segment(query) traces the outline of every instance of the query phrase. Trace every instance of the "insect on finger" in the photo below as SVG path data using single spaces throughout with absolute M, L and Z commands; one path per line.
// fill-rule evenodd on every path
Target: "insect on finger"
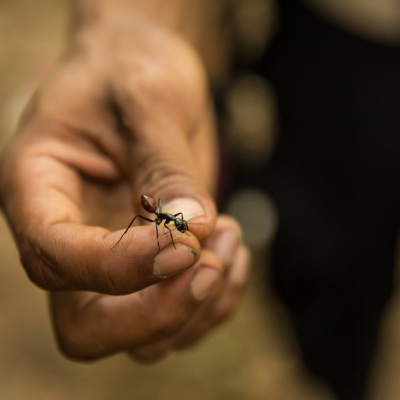
M 156 218 L 153 220 L 149 218 L 143 216 L 139 214 L 133 218 L 124 232 L 117 242 L 111 248 L 115 247 L 120 243 L 122 239 L 131 227 L 136 219 L 138 217 L 146 221 L 154 223 L 156 228 L 157 240 L 159 251 L 161 250 L 159 239 L 158 227 L 164 221 L 164 225 L 169 231 L 161 235 L 163 236 L 169 233 L 171 238 L 172 243 L 176 249 L 172 233 L 176 229 L 182 233 L 186 233 L 189 229 L 188 222 L 184 218 L 182 213 L 172 214 L 162 212 L 162 207 L 161 198 L 159 198 L 158 203 L 158 208 L 156 201 L 150 196 L 142 194 L 141 199 L 141 204 L 144 209 L 145 210 L 150 213 L 155 214 Z M 175 227 L 172 230 L 168 225 L 169 223 L 173 223 Z

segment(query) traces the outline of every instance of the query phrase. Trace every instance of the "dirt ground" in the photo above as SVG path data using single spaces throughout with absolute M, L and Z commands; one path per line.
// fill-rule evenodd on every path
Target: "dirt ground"
M 136 365 L 125 354 L 88 364 L 69 361 L 58 352 L 53 338 L 46 300 L 46 293 L 36 287 L 29 281 L 20 265 L 17 252 L 5 221 L 1 216 L 0 226 L 0 398 L 6 400 L 42 399 L 57 400 L 147 399 L 234 400 L 323 400 L 334 399 L 324 387 L 311 379 L 302 369 L 296 349 L 278 306 L 272 297 L 265 294 L 257 284 L 257 267 L 245 300 L 238 315 L 192 350 L 174 355 L 155 365 Z M 68 12 L 68 0 L 35 0 L 1 0 L 0 5 L 0 147 L 4 146 L 13 133 L 18 115 L 33 89 L 57 55 L 65 34 Z M 400 381 L 397 376 L 400 372 L 400 295 L 396 295 L 387 313 L 383 330 L 381 348 L 371 386 L 371 400 L 394 400 L 400 398 Z

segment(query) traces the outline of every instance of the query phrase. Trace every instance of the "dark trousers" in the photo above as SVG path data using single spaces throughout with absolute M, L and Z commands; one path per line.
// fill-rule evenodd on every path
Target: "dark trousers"
M 276 292 L 289 311 L 305 363 L 309 370 L 327 382 L 342 400 L 364 399 L 371 364 L 376 348 L 381 318 L 391 294 L 395 246 L 400 222 L 400 49 L 362 39 L 336 27 L 294 0 L 282 0 L 280 4 L 282 24 L 277 36 L 257 68 L 275 87 L 279 102 L 280 122 L 280 139 L 273 157 L 260 171 L 265 178 L 259 181 L 260 174 L 250 174 L 259 178 L 253 183 L 269 193 L 276 202 L 279 212 L 280 223 L 273 251 L 272 277 Z M 247 184 L 252 178 L 246 177 Z

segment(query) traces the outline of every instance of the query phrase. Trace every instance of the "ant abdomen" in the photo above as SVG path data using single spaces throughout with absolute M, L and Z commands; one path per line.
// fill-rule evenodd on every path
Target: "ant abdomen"
M 142 193 L 141 200 L 141 204 L 144 209 L 148 212 L 151 213 L 155 213 L 157 210 L 157 204 L 155 200 L 151 197 L 147 195 L 143 194 Z

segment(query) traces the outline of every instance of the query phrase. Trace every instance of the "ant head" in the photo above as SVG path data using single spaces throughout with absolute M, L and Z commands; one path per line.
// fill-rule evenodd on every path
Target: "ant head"
M 186 221 L 182 219 L 178 219 L 178 221 L 176 221 L 176 227 L 181 233 L 185 233 L 188 229 L 188 226 Z

